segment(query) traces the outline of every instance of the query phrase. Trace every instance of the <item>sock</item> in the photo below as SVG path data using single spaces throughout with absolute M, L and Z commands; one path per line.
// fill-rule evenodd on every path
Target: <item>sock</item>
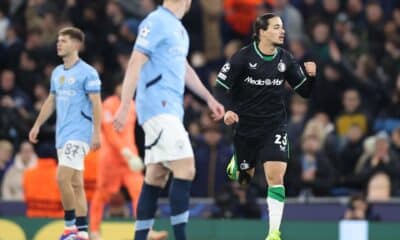
M 186 240 L 186 223 L 188 222 L 189 214 L 189 203 L 190 193 L 191 181 L 180 179 L 174 178 L 171 183 L 169 198 L 170 198 L 171 214 L 171 223 L 173 227 L 175 238 L 177 240 Z
M 162 188 L 156 186 L 148 185 L 147 183 L 143 183 L 138 205 L 136 210 L 137 216 L 136 215 L 135 232 L 135 240 L 146 240 L 149 231 L 152 227 L 154 222 L 154 217 L 157 207 L 157 201 L 160 191 L 161 193 Z
M 72 210 L 65 210 L 64 212 L 64 216 L 65 228 L 73 228 L 75 226 L 76 220 L 75 214 L 75 210 L 74 209 Z
M 78 232 L 78 235 L 82 237 L 88 238 L 88 228 L 87 217 L 85 216 L 78 216 L 76 219 L 76 224 Z
M 269 233 L 270 233 L 275 230 L 279 230 L 281 222 L 283 212 L 285 196 L 285 189 L 283 185 L 276 185 L 274 186 L 270 186 L 268 189 L 268 195 L 267 200 L 269 211 Z

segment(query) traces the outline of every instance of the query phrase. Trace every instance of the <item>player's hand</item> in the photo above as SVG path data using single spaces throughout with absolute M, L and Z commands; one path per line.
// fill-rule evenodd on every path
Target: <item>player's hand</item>
M 91 150 L 96 150 L 100 148 L 100 134 L 95 132 L 96 133 L 93 133 L 91 145 Z
M 231 111 L 227 111 L 224 116 L 224 123 L 229 126 L 237 122 L 239 122 L 239 117 L 235 112 Z
M 225 114 L 225 110 L 223 105 L 218 102 L 215 98 L 211 97 L 207 102 L 209 108 L 212 112 L 212 116 L 213 120 L 217 121 L 223 118 L 224 114 Z
M 309 61 L 310 62 L 306 62 L 304 63 L 305 69 L 307 73 L 310 77 L 315 77 L 316 75 L 316 66 L 315 62 Z
M 29 134 L 29 141 L 32 143 L 36 144 L 38 141 L 37 137 L 39 133 L 40 128 L 38 126 L 34 125 L 30 131 Z
M 121 151 L 121 155 L 125 158 L 128 164 L 128 165 L 132 171 L 139 171 L 143 170 L 144 166 L 142 159 L 141 160 L 140 156 L 136 155 L 128 148 L 123 148 Z
M 128 116 L 128 112 L 127 108 L 126 108 L 121 104 L 118 109 L 113 121 L 113 125 L 115 130 L 119 132 L 123 129 L 126 123 Z

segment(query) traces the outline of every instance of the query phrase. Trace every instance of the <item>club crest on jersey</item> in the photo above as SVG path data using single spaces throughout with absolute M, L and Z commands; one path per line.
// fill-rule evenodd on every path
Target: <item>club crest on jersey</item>
M 62 85 L 64 84 L 65 80 L 65 76 L 63 75 L 64 76 L 60 76 L 59 79 L 59 84 Z
M 230 69 L 230 64 L 229 63 L 225 63 L 223 66 L 221 71 L 224 73 L 228 72 Z
M 286 64 L 281 60 L 278 65 L 278 67 L 277 65 L 278 71 L 282 73 L 286 71 Z
M 256 69 L 257 67 L 257 62 L 255 63 L 250 63 L 249 61 L 249 68 L 252 69 Z

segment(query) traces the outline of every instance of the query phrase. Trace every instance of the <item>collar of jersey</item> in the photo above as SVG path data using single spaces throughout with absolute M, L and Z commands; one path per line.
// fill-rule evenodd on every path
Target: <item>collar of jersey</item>
M 170 10 L 163 6 L 159 6 L 159 8 L 165 11 L 170 14 L 175 18 L 179 20 L 177 16 Z
M 70 70 L 76 66 L 80 63 L 81 59 L 79 58 L 71 67 L 67 68 L 66 69 L 64 65 L 63 68 L 66 72 L 67 71 Z
M 259 49 L 257 45 L 257 43 L 258 42 L 254 41 L 253 44 L 255 50 L 258 56 L 259 55 L 263 60 L 267 61 L 271 61 L 277 56 L 278 52 L 278 48 L 275 48 L 275 50 L 273 54 L 274 55 L 266 55 L 262 53 Z

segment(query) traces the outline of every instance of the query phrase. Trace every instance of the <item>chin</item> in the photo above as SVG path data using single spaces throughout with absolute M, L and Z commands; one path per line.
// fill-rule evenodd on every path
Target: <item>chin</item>
M 276 41 L 278 42 L 274 42 L 274 46 L 282 46 L 284 43 L 284 41 Z

